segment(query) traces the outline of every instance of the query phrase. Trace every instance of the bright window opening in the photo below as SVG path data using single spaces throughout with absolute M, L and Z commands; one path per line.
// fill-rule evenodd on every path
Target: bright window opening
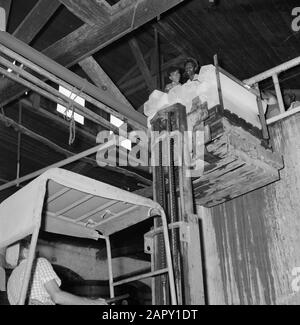
M 59 92 L 60 92 L 66 96 L 73 100 L 82 106 L 85 106 L 85 100 L 81 97 L 74 94 L 71 95 L 71 91 L 70 91 L 65 88 L 61 86 L 59 86 Z M 66 107 L 59 104 L 57 104 L 57 111 L 66 116 L 69 118 L 71 118 L 72 114 L 72 110 L 67 110 L 67 108 Z M 84 117 L 81 115 L 75 112 L 74 113 L 74 120 L 79 123 L 83 125 L 84 123 Z
M 7 70 L 10 74 L 13 70 L 11 68 L 8 68 Z M 16 65 L 16 61 L 14 59 L 13 64 L 14 65 Z
M 124 122 L 118 118 L 112 115 L 110 115 L 110 123 L 119 128 L 120 128 L 120 126 L 124 124 Z M 130 151 L 132 148 L 132 144 L 130 140 L 123 138 L 125 137 L 120 137 L 120 140 L 124 139 L 124 140 L 120 142 L 121 146 L 125 148 Z M 112 134 L 112 131 L 111 132 Z

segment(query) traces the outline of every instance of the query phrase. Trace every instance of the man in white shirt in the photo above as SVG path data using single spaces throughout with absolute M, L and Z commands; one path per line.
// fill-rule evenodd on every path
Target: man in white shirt
M 52 266 L 46 258 L 38 258 L 34 261 L 31 273 L 31 279 L 29 283 L 29 287 L 27 293 L 28 304 L 33 305 L 53 305 L 57 304 L 62 305 L 107 305 L 104 299 L 98 299 L 94 300 L 89 298 L 81 297 L 71 294 L 60 289 L 61 281 L 55 272 Z M 8 299 L 11 305 L 17 305 L 19 301 L 23 282 L 24 280 L 30 242 L 26 239 L 21 242 L 20 256 L 21 260 L 18 266 L 12 272 L 7 284 L 7 289 Z

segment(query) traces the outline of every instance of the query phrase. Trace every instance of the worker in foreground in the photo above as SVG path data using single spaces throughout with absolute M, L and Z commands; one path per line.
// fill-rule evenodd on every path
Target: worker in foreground
M 34 262 L 32 269 L 31 279 L 27 293 L 27 304 L 32 305 L 107 305 L 106 300 L 101 298 L 95 300 L 83 297 L 81 297 L 71 294 L 60 289 L 61 281 L 55 272 L 52 266 L 48 260 L 44 258 L 37 258 Z M 9 303 L 13 306 L 18 304 L 22 286 L 24 280 L 25 272 L 29 250 L 30 241 L 27 237 L 21 241 L 19 264 L 12 272 L 7 284 L 7 291 Z

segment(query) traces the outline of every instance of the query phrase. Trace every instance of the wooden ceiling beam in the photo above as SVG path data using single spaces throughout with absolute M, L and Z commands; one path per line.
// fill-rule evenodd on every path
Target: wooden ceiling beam
M 153 0 L 136 0 L 122 10 L 121 14 L 117 14 L 113 15 L 111 22 L 100 27 L 96 25 L 91 26 L 86 24 L 55 43 L 43 51 L 44 54 L 66 67 L 70 67 L 117 40 L 170 9 L 183 2 L 185 0 L 163 0 L 153 3 Z M 7 103 L 23 95 L 26 89 L 23 85 L 18 85 L 14 82 L 3 82 L 3 86 L 0 87 L 0 91 L 3 95 L 1 101 Z
M 87 75 L 93 82 L 97 87 L 101 88 L 109 93 L 122 103 L 123 103 L 127 106 L 129 106 L 133 109 L 134 109 L 130 102 L 126 98 L 115 84 L 105 72 L 95 59 L 92 56 L 87 58 L 80 62 L 79 63 L 80 66 Z
M 145 81 L 150 92 L 152 92 L 155 88 L 155 83 L 149 68 L 147 65 L 144 57 L 137 41 L 135 38 L 133 38 L 129 40 L 129 45 L 134 56 L 141 73 Z
M 60 5 L 60 3 L 56 0 L 39 0 L 33 8 L 16 29 L 12 35 L 25 43 L 30 44 L 33 39 L 45 25 L 53 15 Z
M 102 26 L 110 21 L 112 12 L 111 7 L 106 1 L 102 0 L 59 0 L 65 7 L 84 22 L 90 25 L 95 25 Z
M 153 5 L 153 0 L 136 0 L 122 11 L 122 15 L 114 15 L 110 23 L 103 26 L 104 27 L 84 25 L 79 28 L 62 39 L 58 41 L 43 51 L 43 53 L 63 65 L 69 67 L 81 61 L 87 57 L 98 51 L 129 33 L 166 11 L 184 1 L 185 0 L 162 0 L 157 4 Z

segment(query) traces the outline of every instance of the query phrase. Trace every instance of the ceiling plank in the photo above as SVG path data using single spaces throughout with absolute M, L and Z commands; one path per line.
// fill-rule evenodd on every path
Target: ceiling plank
M 168 19 L 164 19 L 166 20 L 161 20 L 156 23 L 156 27 L 160 35 L 172 45 L 179 53 L 180 54 L 187 56 L 192 56 L 197 57 L 198 55 L 197 51 L 195 51 L 195 50 L 189 41 L 181 37 L 178 37 L 178 33 L 174 27 L 168 22 Z
M 129 40 L 129 45 L 134 56 L 136 60 L 138 66 L 146 83 L 149 90 L 151 93 L 155 88 L 155 83 L 152 76 L 149 68 L 146 63 L 143 55 L 136 39 L 134 38 L 133 38 Z
M 111 7 L 106 1 L 100 0 L 88 0 L 90 1 L 82 0 L 59 0 L 62 4 L 66 6 L 70 11 L 84 22 L 90 25 L 95 25 L 102 26 L 108 23 L 111 18 Z
M 94 83 L 97 86 L 102 89 L 107 91 L 112 95 L 116 97 L 120 102 L 126 104 L 124 105 L 129 106 L 133 109 L 134 109 L 130 102 L 127 99 L 122 93 L 119 89 L 105 72 L 95 59 L 92 56 L 87 58 L 80 62 L 79 63 L 79 64 L 83 70 Z
M 39 0 L 33 8 L 17 28 L 12 35 L 20 40 L 28 44 L 30 44 L 33 39 L 38 33 L 42 29 L 58 8 L 61 4 L 56 0 Z
M 157 3 L 153 4 L 153 0 L 139 0 L 132 3 L 122 10 L 122 14 L 117 14 L 113 16 L 111 22 L 101 27 L 96 25 L 92 26 L 86 24 L 82 26 L 43 51 L 44 54 L 53 59 L 64 66 L 69 67 L 75 64 L 117 40 L 166 11 L 186 0 L 161 0 Z M 21 96 L 25 92 L 26 88 L 13 82 L 8 82 L 6 80 L 0 88 L 0 91 L 3 95 L 0 101 L 7 103 Z
M 2 30 L 6 31 L 6 29 L 9 17 L 10 10 L 11 8 L 12 0 L 0 0 L 0 8 L 3 8 L 5 12 L 5 16 L 3 24 L 1 21 L 0 26 L 0 30 Z

